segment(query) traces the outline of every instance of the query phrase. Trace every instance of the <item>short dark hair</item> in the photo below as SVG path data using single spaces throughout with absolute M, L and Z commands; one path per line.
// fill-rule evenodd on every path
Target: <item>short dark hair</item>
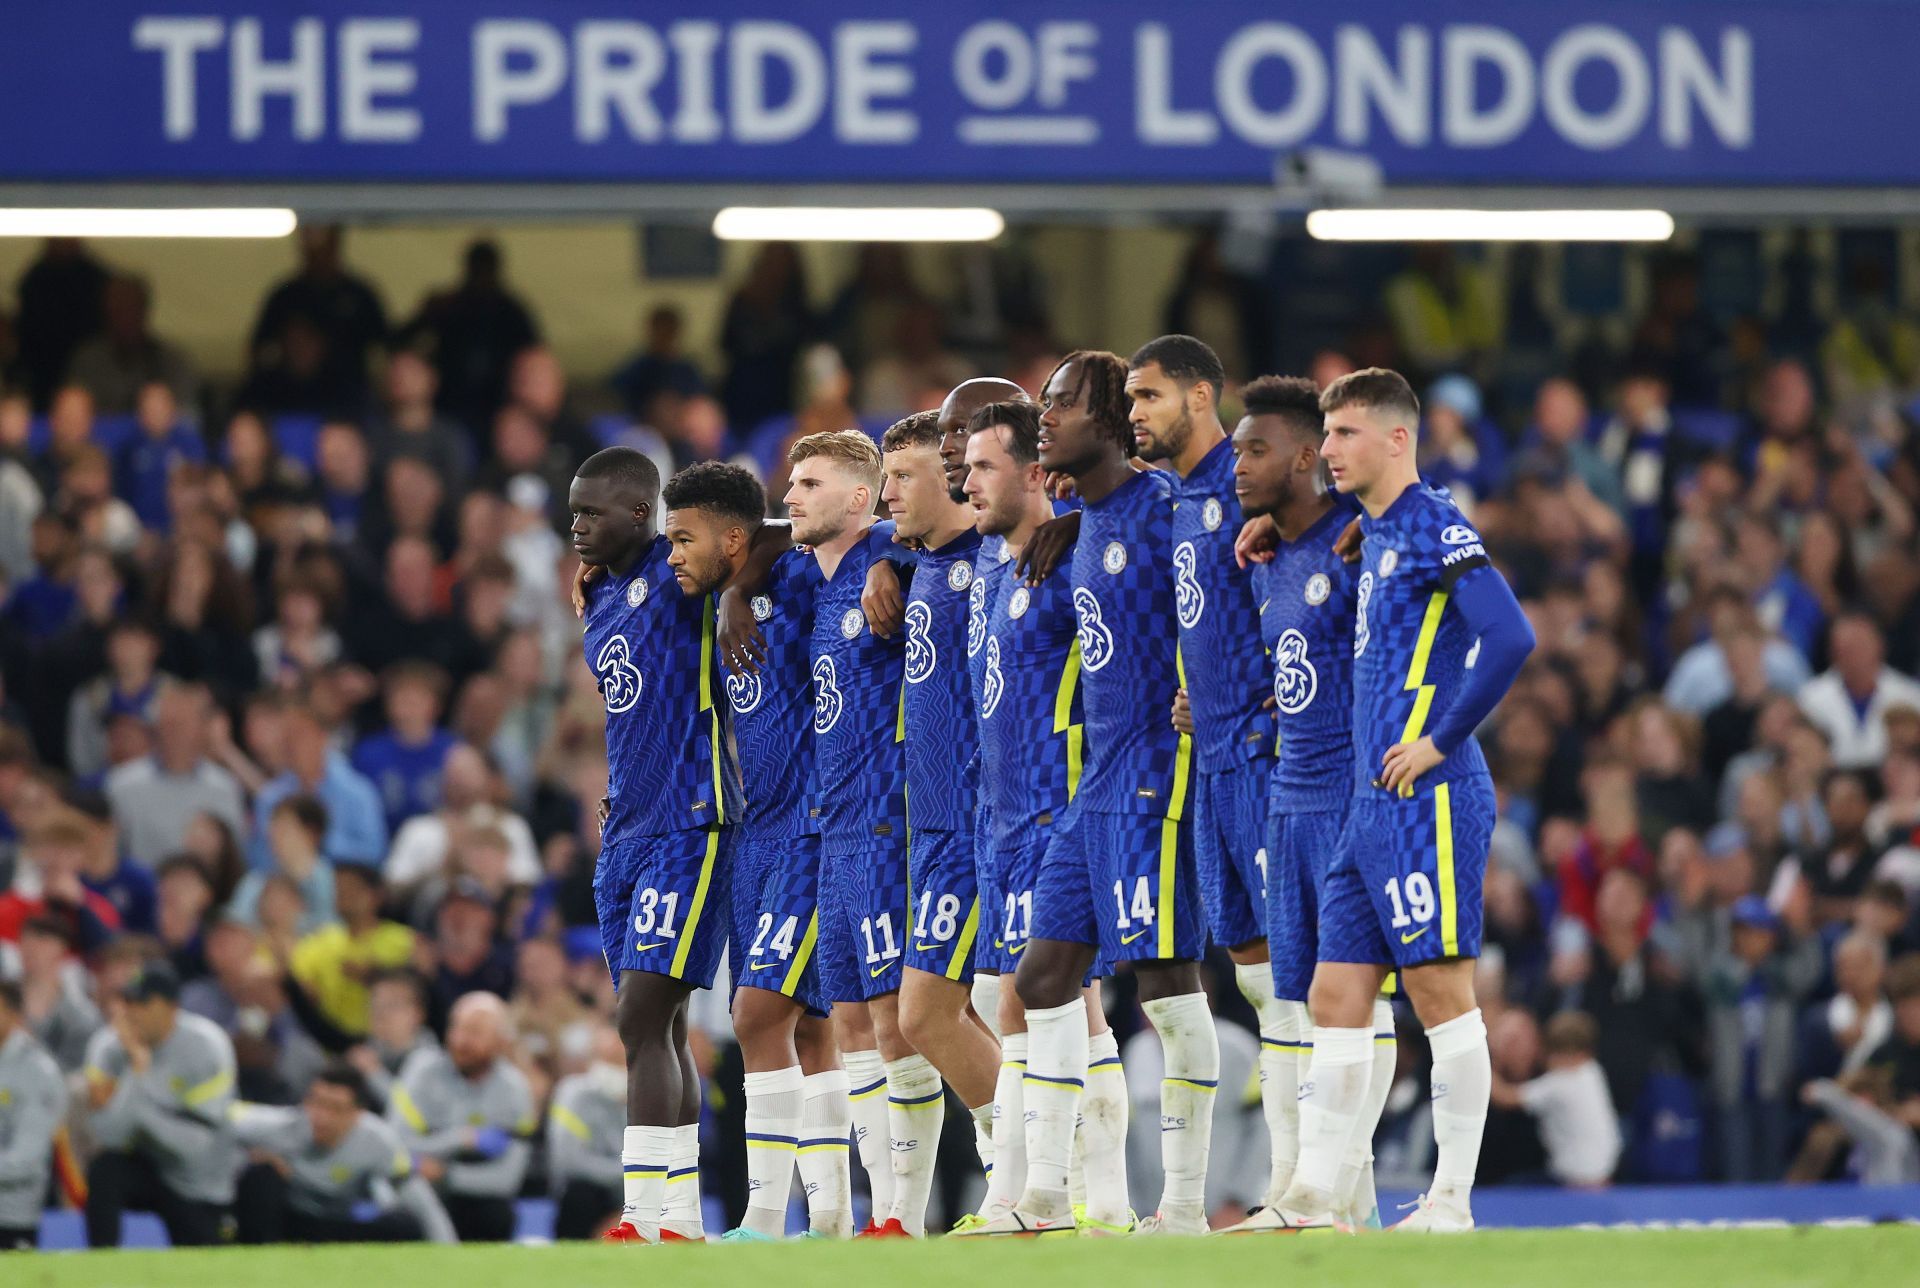
M 335 863 L 333 867 L 336 883 L 343 877 L 349 877 L 362 881 L 371 892 L 378 893 L 385 890 L 385 879 L 382 870 L 372 863 L 353 861 L 341 861 Z
M 737 521 L 750 528 L 757 526 L 766 514 L 766 500 L 762 486 L 749 471 L 737 465 L 719 461 L 702 461 L 690 465 L 674 474 L 666 483 L 661 497 L 667 510 L 700 509 Z
M 271 815 L 287 814 L 292 816 L 318 843 L 325 835 L 330 825 L 326 806 L 315 797 L 304 795 L 294 795 L 284 799 L 273 808 Z
M 157 866 L 154 872 L 156 884 L 163 882 L 177 873 L 188 873 L 213 890 L 215 885 L 212 875 L 199 857 L 189 853 L 182 852 L 170 855 Z
M 1244 416 L 1275 416 L 1281 418 L 1296 437 L 1318 439 L 1324 434 L 1324 414 L 1321 408 L 1320 392 L 1312 380 L 1302 377 L 1266 375 L 1249 382 L 1240 392 Z
M 576 477 L 583 479 L 605 480 L 620 487 L 637 489 L 651 498 L 658 494 L 660 487 L 659 470 L 648 456 L 632 447 L 612 446 L 603 449 L 588 457 L 576 471 Z
M 76 946 L 76 935 L 74 927 L 64 919 L 53 915 L 41 914 L 29 918 L 21 925 L 20 936 L 35 935 L 58 939 L 71 950 Z
M 369 991 L 382 984 L 397 984 L 406 989 L 423 1014 L 430 1010 L 430 996 L 426 981 L 418 972 L 408 966 L 376 970 L 367 982 Z
M 1135 454 L 1136 448 L 1131 421 L 1131 402 L 1125 390 L 1126 362 L 1112 352 L 1095 350 L 1074 350 L 1062 358 L 1047 379 L 1050 384 L 1053 375 L 1069 364 L 1078 363 L 1081 368 L 1079 385 L 1076 392 L 1084 396 L 1086 411 L 1107 441 L 1122 448 L 1129 457 Z
M 1350 406 L 1356 406 L 1401 414 L 1412 424 L 1417 423 L 1420 413 L 1420 402 L 1412 387 L 1400 373 L 1385 368 L 1371 367 L 1348 373 L 1333 381 L 1320 395 L 1320 408 L 1324 414 Z
M 1013 460 L 1021 466 L 1036 463 L 1038 458 L 1039 410 L 1034 403 L 1023 401 L 1005 401 L 988 404 L 976 411 L 966 424 L 969 435 L 1002 426 L 1009 430 L 1004 444 Z
M 1158 365 L 1164 373 L 1184 389 L 1199 381 L 1212 385 L 1214 400 L 1219 400 L 1226 378 L 1223 365 L 1216 352 L 1203 341 L 1189 335 L 1171 334 L 1151 340 L 1136 350 L 1129 361 L 1130 370 L 1138 370 L 1150 364 Z
M 368 1108 L 371 1102 L 367 1081 L 360 1071 L 342 1058 L 337 1057 L 328 1060 L 314 1078 L 314 1082 L 344 1088 L 351 1094 L 356 1105 L 363 1109 Z
M 939 447 L 943 436 L 939 429 L 939 414 L 937 410 L 914 412 L 897 421 L 886 430 L 881 441 L 881 451 L 888 452 L 916 447 Z

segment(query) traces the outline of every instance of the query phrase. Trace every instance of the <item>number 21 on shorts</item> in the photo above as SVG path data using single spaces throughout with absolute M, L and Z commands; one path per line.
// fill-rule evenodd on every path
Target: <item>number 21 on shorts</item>
M 1392 929 L 1403 931 L 1401 939 L 1404 944 L 1424 934 L 1436 911 L 1436 901 L 1432 882 L 1425 873 L 1415 872 L 1400 878 L 1389 879 L 1383 887 L 1393 910 Z M 1407 934 L 1403 929 L 1416 923 L 1421 923 L 1422 929 Z

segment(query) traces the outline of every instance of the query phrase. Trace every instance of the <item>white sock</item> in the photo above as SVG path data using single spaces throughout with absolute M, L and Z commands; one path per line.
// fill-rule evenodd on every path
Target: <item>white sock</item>
M 1026 1180 L 1025 1108 L 1024 1083 L 1030 1041 L 1026 1033 L 1005 1034 L 1002 1039 L 1002 1059 L 998 1075 L 992 1113 L 995 1165 L 990 1173 L 987 1194 L 981 1205 L 981 1215 L 990 1219 L 1012 1209 L 1018 1201 Z
M 676 1128 L 669 1126 L 627 1126 L 623 1133 L 622 1153 L 624 1202 L 623 1219 L 649 1240 L 657 1239 L 660 1214 L 666 1189 L 668 1170 L 673 1159 Z
M 871 1222 L 883 1223 L 891 1213 L 894 1197 L 885 1066 L 877 1050 L 843 1052 L 843 1062 L 850 1084 L 850 1101 L 855 1141 L 862 1166 L 867 1175 L 872 1203 Z
M 1002 1037 L 998 1015 L 1002 984 L 1002 977 L 998 974 L 976 973 L 970 988 L 970 1000 L 973 1010 L 997 1039 Z
M 1301 1074 L 1312 1052 L 1311 1025 L 1304 1002 L 1281 1001 L 1282 1013 L 1271 1034 L 1264 1027 L 1261 1034 L 1262 1103 L 1272 1145 L 1272 1167 L 1266 1203 L 1271 1206 L 1277 1205 L 1291 1183 L 1299 1153 L 1300 1137 L 1299 1091 Z
M 1331 1210 L 1346 1149 L 1365 1106 L 1371 1081 L 1374 1031 L 1371 1025 L 1364 1028 L 1314 1028 L 1312 1055 L 1299 1089 L 1299 1153 L 1285 1206 L 1298 1214 L 1319 1215 Z
M 744 1075 L 746 1152 L 748 1179 L 748 1196 L 743 1228 L 776 1238 L 785 1236 L 787 1213 L 804 1102 L 804 1076 L 799 1065 L 767 1072 Z
M 1086 1212 L 1090 1219 L 1124 1226 L 1129 1212 L 1126 1143 L 1129 1124 L 1130 1100 L 1116 1040 L 1110 1029 L 1088 1039 L 1088 1066 L 1078 1137 L 1086 1182 Z
M 1219 1047 L 1213 1016 L 1203 992 L 1148 1001 L 1142 1006 L 1162 1041 L 1165 1065 L 1161 1094 L 1161 1149 L 1165 1179 L 1160 1211 L 1164 1217 L 1205 1221 L 1205 1193 L 1213 1117 L 1219 1074 Z
M 671 1167 L 668 1175 L 661 1216 L 661 1227 L 691 1239 L 705 1238 L 699 1167 L 699 1126 L 695 1123 L 676 1127 Z
M 1377 1200 L 1371 1180 L 1372 1142 L 1392 1088 L 1398 1052 L 1392 1003 L 1379 997 L 1374 1004 L 1374 1036 L 1371 1079 L 1365 1104 L 1349 1141 L 1336 1192 L 1336 1210 L 1347 1213 L 1351 1224 L 1364 1224 L 1368 1217 L 1376 1214 Z
M 1256 1011 L 1261 1042 L 1259 1065 L 1262 1108 L 1270 1139 L 1271 1163 L 1266 1203 L 1275 1203 L 1288 1186 L 1297 1149 L 1297 1047 L 1286 1044 L 1298 1041 L 1298 1022 L 1293 1003 L 1276 998 L 1271 963 L 1236 964 L 1235 973 L 1240 991 Z
M 825 1237 L 846 1238 L 852 1234 L 852 1210 L 849 1137 L 851 1120 L 847 1073 L 839 1068 L 806 1076 L 796 1163 L 807 1199 L 811 1232 Z
M 1487 1032 L 1479 1008 L 1429 1030 L 1428 1035 L 1432 1056 L 1432 1106 L 1437 1153 L 1432 1198 L 1450 1200 L 1466 1211 L 1475 1177 L 1489 1104 L 1492 1077 Z
M 926 1211 L 930 1197 L 944 1116 L 944 1085 L 939 1074 L 924 1056 L 916 1054 L 886 1064 L 888 1113 L 894 1201 L 891 1213 L 913 1237 L 924 1237 Z
M 975 1144 L 980 1157 L 984 1174 L 990 1182 L 993 1170 L 994 1152 L 992 1134 L 994 1103 L 990 1102 L 968 1111 L 975 1129 Z
M 1058 1219 L 1070 1213 L 1070 1181 L 1074 1133 L 1087 1074 L 1088 1044 L 1086 1009 L 1079 997 L 1060 1007 L 1027 1011 L 1029 1055 L 1025 1078 L 1027 1179 L 1020 1207 L 1035 1216 Z

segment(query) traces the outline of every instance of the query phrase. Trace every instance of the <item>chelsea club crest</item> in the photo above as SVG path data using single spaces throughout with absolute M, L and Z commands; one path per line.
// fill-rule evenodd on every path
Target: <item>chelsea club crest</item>
M 1103 566 L 1108 573 L 1116 575 L 1123 571 L 1127 564 L 1127 551 L 1123 543 L 1117 540 L 1107 546 L 1103 554 Z
M 1208 498 L 1204 504 L 1202 512 L 1203 522 L 1208 531 L 1217 531 L 1222 521 L 1223 515 L 1222 506 L 1217 498 Z
M 1306 603 L 1317 606 L 1327 601 L 1330 593 L 1330 580 L 1325 574 L 1316 573 L 1306 583 L 1304 594 Z
M 645 601 L 648 591 L 648 585 L 644 578 L 636 577 L 629 585 L 626 592 L 626 600 L 630 607 L 638 607 Z
M 859 634 L 864 624 L 864 620 L 861 610 L 854 608 L 849 608 L 843 616 L 841 623 L 841 628 L 843 636 L 848 639 L 853 639 Z
M 772 612 L 771 598 L 763 594 L 752 598 L 750 606 L 754 619 L 759 622 L 765 622 L 770 619 Z
M 1030 601 L 1030 592 L 1026 586 L 1017 587 L 1008 602 L 1008 613 L 1010 617 L 1016 619 L 1022 617 L 1029 607 Z
M 1389 549 L 1382 554 L 1379 566 L 1379 575 L 1383 579 L 1392 575 L 1397 566 L 1398 558 L 1397 550 Z
M 973 569 L 970 563 L 962 561 L 954 564 L 950 569 L 948 576 L 949 587 L 955 591 L 963 591 L 968 588 L 973 578 Z

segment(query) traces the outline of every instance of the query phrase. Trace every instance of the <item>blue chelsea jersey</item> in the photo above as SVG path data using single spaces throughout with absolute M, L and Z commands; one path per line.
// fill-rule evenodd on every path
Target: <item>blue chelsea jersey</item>
M 815 700 L 813 723 L 821 832 L 827 846 L 846 847 L 874 844 L 877 837 L 905 839 L 903 686 L 906 643 L 902 633 L 886 640 L 871 632 L 860 604 L 868 569 L 876 556 L 873 539 L 858 542 L 844 555 L 831 578 L 823 580 L 816 593 L 810 653 Z
M 1033 588 L 1017 578 L 1011 558 L 981 563 L 970 593 L 967 642 L 980 737 L 980 785 L 996 848 L 1009 849 L 1023 842 L 1035 826 L 1057 822 L 1075 797 L 1084 771 L 1085 743 L 1080 636 L 1064 567 Z
M 1345 563 L 1331 548 L 1351 516 L 1335 507 L 1292 542 L 1281 542 L 1271 563 L 1253 567 L 1261 635 L 1271 666 L 1271 691 L 1278 714 L 1278 756 L 1272 778 L 1274 804 L 1291 811 L 1335 809 L 1353 794 L 1353 646 L 1358 565 Z
M 1384 754 L 1398 743 L 1415 741 L 1431 732 L 1437 715 L 1454 701 L 1472 665 L 1476 641 L 1458 608 L 1449 608 L 1453 589 L 1466 576 L 1496 576 L 1478 534 L 1451 500 L 1418 483 L 1406 489 L 1378 519 L 1363 519 L 1363 555 L 1356 593 L 1354 648 L 1356 790 L 1364 792 L 1379 778 Z M 1479 742 L 1469 735 L 1448 757 L 1419 780 L 1421 789 L 1460 778 L 1489 773 Z
M 971 589 L 977 575 L 976 558 L 982 544 L 979 534 L 969 528 L 939 550 L 921 550 L 905 609 L 904 711 L 906 742 L 905 753 L 908 819 L 914 830 L 969 831 L 974 824 L 977 791 L 978 725 L 974 717 L 966 647 Z
M 1233 547 L 1243 520 L 1232 480 L 1234 458 L 1231 440 L 1222 440 L 1179 485 L 1172 522 L 1173 562 L 1182 664 L 1195 728 L 1194 741 L 1198 767 L 1208 773 L 1223 771 L 1240 762 L 1266 754 L 1271 746 L 1271 720 L 1263 705 L 1269 685 L 1264 661 L 1249 645 L 1259 634 L 1259 620 L 1249 572 L 1237 565 Z
M 822 581 L 817 560 L 805 550 L 788 549 L 776 560 L 763 593 L 752 597 L 749 605 L 762 635 L 767 656 L 753 675 L 725 676 L 725 691 L 732 709 L 746 799 L 744 830 L 756 838 L 779 839 L 818 829 L 808 814 L 813 803 L 814 755 L 813 717 L 815 708 L 810 655 L 815 591 Z
M 584 637 L 584 657 L 598 681 L 605 705 L 610 814 L 603 830 L 603 845 L 612 846 L 631 838 L 734 822 L 741 813 L 740 781 L 722 722 L 719 670 L 713 655 L 714 614 L 711 598 L 683 595 L 667 562 L 669 542 L 657 535 L 625 576 L 606 575 L 589 588 Z
M 1172 559 L 1173 482 L 1165 470 L 1135 472 L 1108 497 L 1084 505 L 1082 525 L 1071 563 L 1071 584 L 1080 645 L 1089 761 L 1077 801 L 1081 809 L 1110 813 L 1145 813 L 1176 819 L 1184 817 L 1191 777 L 1191 739 L 1174 731 L 1169 712 L 1181 682 Z

